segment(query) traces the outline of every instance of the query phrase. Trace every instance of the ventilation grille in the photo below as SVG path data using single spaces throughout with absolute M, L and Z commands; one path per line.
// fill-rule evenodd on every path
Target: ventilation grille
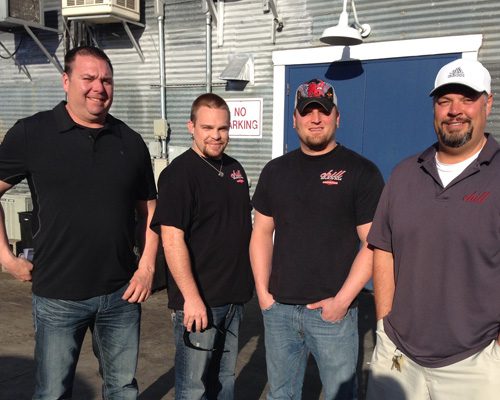
M 125 8 L 131 9 L 132 10 L 136 9 L 136 4 L 135 6 L 136 1 L 134 0 L 116 0 L 116 4 Z
M 108 18 L 101 21 L 97 21 L 97 19 L 106 16 L 114 16 L 135 21 L 139 21 L 140 17 L 139 0 L 62 0 L 62 15 L 69 17 L 89 17 L 94 20 L 94 22 L 108 22 Z
M 94 5 L 107 5 L 111 6 L 114 5 L 125 8 L 131 10 L 138 11 L 138 6 L 139 0 L 66 0 L 65 2 L 67 7 L 79 6 Z M 64 3 L 63 6 L 64 8 Z
M 43 25 L 43 17 L 41 11 L 40 0 L 2 0 L 3 5 L 0 8 L 6 7 L 6 12 L 5 16 Z

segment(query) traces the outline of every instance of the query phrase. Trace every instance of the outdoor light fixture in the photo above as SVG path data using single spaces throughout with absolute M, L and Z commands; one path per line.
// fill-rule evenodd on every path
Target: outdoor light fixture
M 338 25 L 325 29 L 320 39 L 321 42 L 332 45 L 337 45 L 348 46 L 361 44 L 364 38 L 365 38 L 370 34 L 371 30 L 370 26 L 367 24 L 360 24 L 357 15 L 354 0 L 351 0 L 351 2 L 354 18 L 354 27 L 348 26 L 348 19 L 349 15 L 347 11 L 347 0 L 343 0 L 343 10 L 340 15 Z

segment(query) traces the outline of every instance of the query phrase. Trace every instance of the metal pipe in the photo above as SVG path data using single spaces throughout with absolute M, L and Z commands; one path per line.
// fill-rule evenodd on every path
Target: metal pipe
M 165 51 L 164 28 L 164 16 L 159 16 L 158 19 L 159 43 L 160 71 L 160 88 L 161 110 L 161 118 L 166 120 L 166 93 L 165 58 Z
M 164 20 L 165 20 L 164 13 L 164 7 L 162 7 L 162 13 L 158 17 L 159 44 L 160 70 L 160 90 L 161 112 L 161 117 L 163 120 L 167 120 L 166 105 L 166 83 L 165 60 L 165 51 L 164 28 L 165 27 Z M 162 138 L 161 143 L 161 158 L 167 158 L 167 138 Z
M 165 61 L 165 39 L 164 35 L 165 25 L 165 0 L 154 0 L 154 11 L 157 18 L 158 25 L 159 71 L 160 85 L 153 85 L 160 88 L 160 101 L 161 121 L 163 121 L 162 130 L 168 125 L 167 119 L 166 94 L 166 84 Z M 168 132 L 164 131 L 161 135 L 157 131 L 158 127 L 155 127 L 155 134 L 157 137 L 160 144 L 160 156 L 162 159 L 166 159 L 168 154 L 167 147 L 167 139 Z
M 33 32 L 29 26 L 25 24 L 24 28 L 47 58 L 50 62 L 54 65 L 61 75 L 64 73 L 63 69 L 59 63 L 54 59 L 43 45 Z
M 358 19 L 356 8 L 354 0 L 351 0 L 351 7 L 353 11 L 354 20 L 354 24 L 355 28 L 359 30 L 361 35 L 364 38 L 368 37 L 371 32 L 371 28 L 369 24 L 360 24 L 359 20 Z
M 343 3 L 343 11 L 341 11 L 346 13 L 347 11 L 347 0 L 344 0 Z
M 145 58 L 139 45 L 135 39 L 127 23 L 127 21 L 123 20 L 122 19 L 122 24 L 127 35 L 133 46 L 140 57 L 142 62 L 144 62 Z
M 206 90 L 208 93 L 212 92 L 212 18 L 210 13 L 207 9 L 206 16 Z

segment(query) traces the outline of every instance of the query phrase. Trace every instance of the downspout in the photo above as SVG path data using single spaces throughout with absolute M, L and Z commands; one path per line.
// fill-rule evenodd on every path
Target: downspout
M 206 17 L 206 89 L 207 93 L 212 93 L 212 17 L 209 10 L 208 5 L 205 4 L 206 8 L 206 13 L 205 11 Z
M 160 61 L 159 65 L 160 69 L 160 89 L 161 119 L 166 121 L 166 76 L 165 69 L 165 40 L 164 36 L 165 20 L 165 10 L 163 2 L 157 18 L 158 20 L 159 44 L 159 55 Z M 161 141 L 161 158 L 166 158 L 167 154 L 167 141 L 165 137 Z

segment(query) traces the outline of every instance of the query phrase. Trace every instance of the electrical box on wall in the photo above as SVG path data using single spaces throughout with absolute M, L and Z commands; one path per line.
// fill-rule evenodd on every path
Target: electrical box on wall
M 75 18 L 90 20 L 95 23 L 104 23 L 115 22 L 113 18 L 123 19 L 133 21 L 140 21 L 140 0 L 62 0 L 62 14 L 64 17 Z
M 13 19 L 23 21 L 34 24 L 44 25 L 44 17 L 42 0 L 32 0 L 28 1 L 24 0 L 0 0 L 0 23 L 6 20 Z
M 31 197 L 29 193 L 19 193 L 15 192 L 10 192 L 3 195 L 0 201 L 4 211 L 4 219 L 8 238 L 12 241 L 17 241 L 21 240 L 21 231 L 19 221 L 19 213 L 22 212 L 31 211 L 33 208 Z

